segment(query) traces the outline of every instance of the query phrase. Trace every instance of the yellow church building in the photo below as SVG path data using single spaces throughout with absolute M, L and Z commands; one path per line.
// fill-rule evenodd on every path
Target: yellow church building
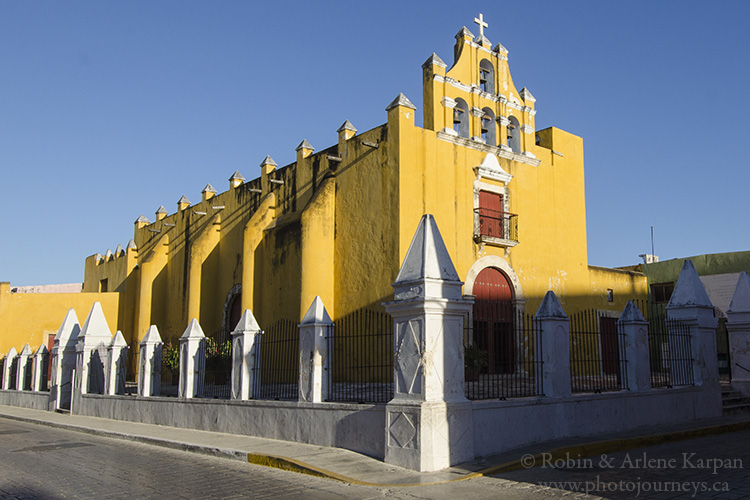
M 393 300 L 393 283 L 423 213 L 433 214 L 459 276 L 464 281 L 463 294 L 476 296 L 475 319 L 487 313 L 478 309 L 494 302 L 502 310 L 534 314 L 548 289 L 554 291 L 566 310 L 622 311 L 628 299 L 647 297 L 646 277 L 637 272 L 588 266 L 582 138 L 553 127 L 537 131 L 535 98 L 526 86 L 518 90 L 510 75 L 507 50 L 500 44 L 492 45 L 484 33 L 485 25 L 480 17 L 478 37 L 464 27 L 457 33 L 452 66 L 433 53 L 423 65 L 423 127 L 415 126 L 416 106 L 401 93 L 386 108 L 386 123 L 361 133 L 347 120 L 338 130 L 338 142 L 318 152 L 305 140 L 298 144 L 296 162 L 280 167 L 268 156 L 262 161 L 260 177 L 247 181 L 236 171 L 224 193 L 207 184 L 198 203 L 181 197 L 173 214 L 160 206 L 153 222 L 141 215 L 135 223 L 134 238 L 126 248 L 86 258 L 83 295 L 105 297 L 111 330 L 120 329 L 129 343 L 142 339 L 151 324 L 157 325 L 163 340 L 175 342 L 192 318 L 197 318 L 207 335 L 228 336 L 244 309 L 250 309 L 265 330 L 281 324 L 297 325 L 315 297 L 319 295 L 334 323 L 363 311 L 383 311 L 381 303 Z M 9 288 L 0 288 L 0 353 L 28 342 L 29 332 L 45 321 L 59 325 L 68 307 L 55 305 L 39 317 L 24 317 L 23 329 Z M 513 316 L 500 312 L 493 321 L 509 322 Z

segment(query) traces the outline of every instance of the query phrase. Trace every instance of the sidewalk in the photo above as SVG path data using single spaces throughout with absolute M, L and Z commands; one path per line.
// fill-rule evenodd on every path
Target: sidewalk
M 129 440 L 181 450 L 218 456 L 330 478 L 353 484 L 380 486 L 402 486 L 432 484 L 463 480 L 528 467 L 534 462 L 538 463 L 542 453 L 551 453 L 553 457 L 564 456 L 566 452 L 574 456 L 588 456 L 619 451 L 708 435 L 750 429 L 750 414 L 736 415 L 678 425 L 651 427 L 629 432 L 587 438 L 569 439 L 532 445 L 489 457 L 483 458 L 438 472 L 422 473 L 401 468 L 348 450 L 254 437 L 171 427 L 58 413 L 0 405 L 0 417 L 93 434 Z

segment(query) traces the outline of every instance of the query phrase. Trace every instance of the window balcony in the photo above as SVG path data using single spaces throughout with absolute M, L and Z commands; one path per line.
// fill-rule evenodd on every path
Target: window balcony
M 513 214 L 508 212 L 501 212 L 485 208 L 479 208 L 474 210 L 475 214 L 474 237 L 475 241 L 487 244 L 506 247 L 511 247 L 518 244 L 518 237 L 517 214 Z

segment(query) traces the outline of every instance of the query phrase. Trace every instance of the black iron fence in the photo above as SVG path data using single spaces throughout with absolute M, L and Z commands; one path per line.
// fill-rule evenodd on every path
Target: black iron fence
M 674 319 L 669 319 L 659 311 L 653 310 L 649 318 L 649 338 L 651 381 L 652 387 L 670 387 L 694 384 L 693 363 L 691 340 L 691 333 L 689 325 Z
M 338 320 L 335 327 L 329 330 L 328 345 L 331 362 L 331 373 L 328 400 L 364 403 L 387 402 L 393 398 L 393 360 L 394 356 L 393 319 L 383 311 L 361 309 Z
M 526 315 L 509 302 L 485 301 L 476 301 L 473 310 L 473 315 L 466 318 L 465 323 L 464 348 L 465 394 L 468 399 L 477 400 L 535 396 L 542 394 L 542 362 L 540 332 L 539 325 L 530 315 Z
M 260 337 L 258 346 L 260 355 L 256 357 L 256 365 L 253 369 L 255 385 L 254 391 L 259 399 L 286 400 L 294 400 L 298 399 L 299 383 L 299 335 L 298 326 L 295 321 L 282 319 L 270 326 Z
M 0 361 L 0 366 L 3 370 L 0 370 L 0 389 L 1 387 L 2 389 L 5 376 L 5 365 L 8 361 L 8 357 L 3 357 Z
M 10 362 L 9 383 L 8 387 L 12 390 L 15 390 L 17 386 L 17 374 L 18 358 L 14 357 Z
M 232 344 L 231 340 L 221 341 L 221 336 L 219 332 L 216 336 L 206 338 L 205 365 L 205 372 L 203 392 L 203 397 L 212 398 L 229 399 L 231 396 L 231 382 Z
M 570 315 L 570 348 L 571 388 L 573 393 L 616 391 L 627 388 L 627 363 L 624 346 L 624 334 L 618 326 L 616 317 L 603 316 L 595 310 L 585 310 Z
M 179 392 L 179 379 L 180 353 L 179 344 L 169 342 L 162 345 L 162 352 L 160 374 L 160 395 L 168 397 L 177 397 Z
M 44 352 L 37 358 L 39 363 L 41 363 L 41 377 L 39 391 L 44 392 L 49 392 L 50 371 L 51 357 L 50 353 L 47 351 Z

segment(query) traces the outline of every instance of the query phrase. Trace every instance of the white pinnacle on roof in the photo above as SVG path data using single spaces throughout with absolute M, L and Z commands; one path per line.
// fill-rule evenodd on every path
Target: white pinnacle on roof
M 348 131 L 352 131 L 357 132 L 357 130 L 349 120 L 347 119 L 339 128 L 336 132 Z
M 140 223 L 151 224 L 150 220 L 144 215 L 140 215 L 138 219 L 134 222 L 136 223 Z
M 162 214 L 167 214 L 168 212 L 166 208 L 163 205 L 159 207 L 155 213 L 158 215 L 164 213 Z
M 177 204 L 188 204 L 189 206 L 190 202 L 189 199 L 184 195 L 178 200 Z
M 298 151 L 302 149 L 307 149 L 314 150 L 314 148 L 307 140 L 303 140 L 297 147 L 294 151 Z
M 473 40 L 474 36 L 473 33 L 465 26 L 463 26 L 461 30 L 456 34 L 455 38 L 468 37 L 472 38 Z
M 203 188 L 202 193 L 217 193 L 216 189 L 209 183 Z
M 269 165 L 276 166 L 277 166 L 277 163 L 269 156 L 271 155 L 267 155 L 261 164 L 261 166 Z
M 238 172 L 240 171 L 235 171 L 233 175 L 229 178 L 229 181 L 237 181 L 244 182 L 245 180 L 244 176 L 243 176 Z
M 436 65 L 445 68 L 447 67 L 447 65 L 437 54 L 433 52 L 429 58 L 423 63 L 422 68 L 427 67 L 431 65 Z
M 137 247 L 133 239 L 130 239 L 128 243 L 126 248 L 129 250 L 136 250 L 137 248 Z
M 536 100 L 529 90 L 525 87 L 523 87 L 519 94 L 524 101 L 535 102 Z
M 397 97 L 386 107 L 386 111 L 389 111 L 394 108 L 398 106 L 404 106 L 416 110 L 416 108 L 403 93 L 399 93 Z

